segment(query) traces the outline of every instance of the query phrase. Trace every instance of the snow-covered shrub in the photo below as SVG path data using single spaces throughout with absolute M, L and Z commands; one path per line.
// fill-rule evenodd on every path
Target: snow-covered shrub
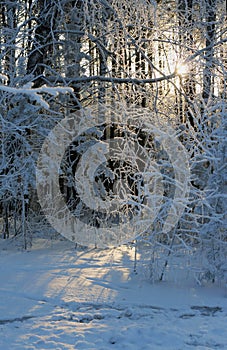
M 226 122 L 227 118 L 226 107 L 224 103 L 214 104 L 206 109 L 206 117 L 203 122 L 197 119 L 197 128 L 193 128 L 189 125 L 181 130 L 180 139 L 188 151 L 190 167 L 190 182 L 188 200 L 185 210 L 176 227 L 166 233 L 162 232 L 163 206 L 159 212 L 149 231 L 137 240 L 138 257 L 137 270 L 153 281 L 167 279 L 174 279 L 174 269 L 179 278 L 186 278 L 186 274 L 179 273 L 179 266 L 199 283 L 216 282 L 226 283 L 227 239 L 227 160 L 227 126 Z M 171 170 L 171 165 L 166 158 L 165 168 Z M 171 191 L 166 191 L 167 199 L 171 200 Z M 174 177 L 172 173 L 172 183 L 174 186 Z M 165 177 L 163 184 L 165 185 Z
M 202 157 L 206 165 L 206 169 L 203 169 L 203 174 L 200 178 L 203 182 L 198 188 L 198 200 L 195 207 L 196 212 L 195 215 L 198 221 L 201 249 L 207 260 L 207 265 L 204 273 L 213 280 L 217 279 L 222 280 L 225 274 L 227 255 L 227 167 L 227 113 L 225 103 L 213 106 L 209 111 L 210 116 L 209 121 L 205 123 L 204 134 L 205 136 L 202 142 L 204 151 Z M 199 179 L 199 174 L 196 175 Z
M 36 162 L 41 145 L 48 132 L 62 115 L 53 110 L 47 111 L 43 107 L 49 108 L 48 104 L 43 98 L 43 93 L 56 96 L 60 91 L 65 92 L 64 88 L 51 88 L 43 87 L 39 89 L 32 89 L 31 84 L 22 88 L 14 88 L 4 85 L 0 85 L 0 134 L 1 138 L 0 151 L 0 210 L 2 215 L 1 226 L 1 233 L 3 238 L 8 238 L 11 234 L 15 235 L 22 233 L 24 240 L 24 246 L 26 247 L 28 242 L 27 231 L 29 212 L 33 212 L 39 208 L 37 201 L 35 176 Z

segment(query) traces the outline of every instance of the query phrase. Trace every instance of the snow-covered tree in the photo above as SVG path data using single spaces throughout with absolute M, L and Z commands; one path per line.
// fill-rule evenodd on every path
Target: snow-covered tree
M 30 212 L 37 213 L 37 199 L 35 193 L 35 164 L 43 142 L 48 133 L 60 121 L 66 117 L 76 119 L 79 111 L 83 114 L 83 108 L 90 107 L 96 122 L 87 131 L 83 129 L 82 116 L 78 125 L 81 129 L 80 146 L 78 138 L 66 151 L 61 166 L 62 173 L 60 179 L 66 202 L 73 206 L 71 200 L 80 201 L 74 190 L 74 168 L 73 163 L 78 155 L 78 147 L 87 149 L 95 142 L 100 143 L 117 137 L 131 142 L 133 137 L 146 150 L 157 164 L 163 187 L 162 202 L 157 215 L 139 241 L 147 245 L 152 253 L 159 247 L 165 258 L 165 267 L 175 247 L 193 250 L 195 246 L 203 252 L 212 275 L 221 270 L 226 254 L 225 159 L 226 147 L 226 44 L 225 0 L 161 0 L 157 1 L 139 0 L 122 1 L 114 0 L 57 1 L 51 0 L 22 0 L 15 2 L 6 0 L 0 2 L 0 120 L 1 148 L 0 152 L 1 200 L 0 208 L 3 236 L 8 237 L 10 233 L 25 232 Z M 155 142 L 153 126 L 154 119 L 161 129 L 169 125 L 187 150 L 191 173 L 189 199 L 185 212 L 178 224 L 168 232 L 163 228 L 176 193 L 173 160 L 160 142 Z M 144 184 L 140 177 L 135 178 L 135 167 L 127 168 L 126 164 L 119 170 L 119 162 L 109 160 L 110 172 L 98 170 L 96 180 L 103 185 L 93 184 L 99 193 L 100 188 L 109 196 L 114 187 L 112 179 L 119 173 L 127 179 L 128 195 L 131 200 L 133 194 L 138 202 L 138 187 Z M 70 87 L 69 94 L 56 94 L 61 87 Z M 139 120 L 150 111 L 150 120 Z M 162 270 L 158 278 L 165 278 Z M 132 120 L 127 114 L 134 113 Z M 14 219 L 14 230 L 10 230 Z M 117 112 L 124 113 L 118 118 Z

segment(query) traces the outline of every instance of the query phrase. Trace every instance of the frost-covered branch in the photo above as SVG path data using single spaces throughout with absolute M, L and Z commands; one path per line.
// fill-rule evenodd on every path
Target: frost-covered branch
M 83 83 L 96 82 L 107 82 L 111 83 L 120 84 L 126 83 L 138 85 L 145 84 L 151 84 L 170 80 L 176 77 L 176 73 L 175 72 L 173 73 L 168 75 L 164 75 L 160 77 L 154 78 L 140 78 L 142 79 L 129 77 L 125 78 L 119 78 L 108 76 L 103 76 L 97 75 L 91 76 L 87 76 L 64 78 L 57 77 L 57 78 L 53 77 L 53 78 L 50 77 L 46 78 L 42 78 L 51 82 L 55 82 L 59 83 L 63 82 L 68 83 L 72 85 L 75 85 Z
M 20 88 L 12 87 L 4 85 L 0 85 L 0 90 L 6 92 L 13 94 L 25 94 L 32 98 L 39 104 L 44 108 L 48 109 L 49 108 L 49 104 L 44 100 L 41 94 L 45 93 L 51 95 L 55 97 L 59 95 L 59 93 L 65 94 L 73 92 L 73 89 L 69 87 L 49 87 L 45 85 L 39 88 L 32 88 L 32 85 L 33 84 L 29 83 Z M 4 78 L 4 76 L 0 74 L 0 78 Z

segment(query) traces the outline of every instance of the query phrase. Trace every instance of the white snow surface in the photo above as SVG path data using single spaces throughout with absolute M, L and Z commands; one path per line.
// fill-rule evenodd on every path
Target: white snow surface
M 189 350 L 227 349 L 227 292 L 220 286 L 197 286 L 194 282 L 182 283 L 161 282 L 153 284 L 145 280 L 138 274 L 133 273 L 133 249 L 128 247 L 100 250 L 96 249 L 84 250 L 74 248 L 71 242 L 60 241 L 52 243 L 44 240 L 37 240 L 30 251 L 21 251 L 0 239 L 0 350 L 51 349 L 70 349 L 105 350 L 114 349 Z

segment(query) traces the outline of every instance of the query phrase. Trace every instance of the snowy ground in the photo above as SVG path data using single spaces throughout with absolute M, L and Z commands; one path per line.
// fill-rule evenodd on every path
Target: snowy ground
M 192 283 L 186 285 L 166 283 L 153 284 L 142 279 L 140 275 L 133 274 L 133 249 L 125 247 L 121 249 L 109 250 L 75 250 L 70 242 L 61 242 L 49 243 L 43 240 L 37 241 L 30 252 L 24 252 L 13 249 L 0 240 L 0 350 L 27 349 L 79 349 L 98 350 L 121 349 L 184 350 L 227 349 L 227 298 L 226 291 L 220 287 L 202 287 Z

